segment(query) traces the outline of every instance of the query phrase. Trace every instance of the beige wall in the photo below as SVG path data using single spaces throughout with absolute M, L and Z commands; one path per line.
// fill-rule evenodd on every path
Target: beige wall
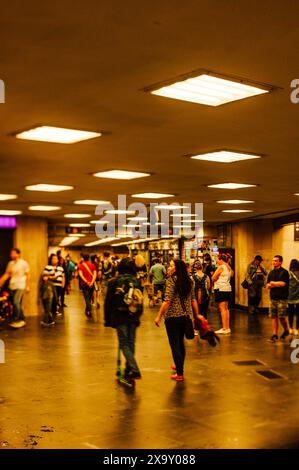
M 235 268 L 236 290 L 236 304 L 247 306 L 247 291 L 241 287 L 241 283 L 244 279 L 247 266 L 251 261 L 255 255 L 260 254 L 264 260 L 263 264 L 268 272 L 271 268 L 271 263 L 272 259 L 275 254 L 281 254 L 284 259 L 284 267 L 288 269 L 291 258 L 299 258 L 299 242 L 294 242 L 294 225 L 292 224 L 283 227 L 278 230 L 273 229 L 272 219 L 260 220 L 233 224 L 232 229 L 232 244 L 235 251 Z M 261 307 L 268 307 L 269 303 L 269 292 L 264 288 Z
M 37 315 L 40 311 L 40 307 L 38 304 L 38 286 L 40 275 L 47 261 L 48 233 L 47 223 L 46 219 L 27 217 L 19 217 L 17 223 L 17 227 L 15 235 L 14 245 L 20 249 L 22 258 L 26 260 L 30 265 L 31 277 L 31 289 L 30 293 L 25 295 L 23 304 L 25 315 Z

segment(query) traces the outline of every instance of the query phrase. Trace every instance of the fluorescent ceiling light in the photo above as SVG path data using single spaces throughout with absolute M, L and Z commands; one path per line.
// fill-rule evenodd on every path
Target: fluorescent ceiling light
M 222 163 L 231 163 L 239 161 L 247 160 L 252 159 L 257 159 L 261 158 L 261 156 L 230 151 L 226 151 L 222 150 L 223 151 L 216 151 L 204 154 L 193 156 L 191 156 L 191 159 L 209 161 L 217 162 Z
M 186 223 L 202 223 L 205 221 L 198 219 L 192 219 L 188 220 L 190 219 L 187 220 L 185 219 L 181 222 Z
M 230 204 L 242 204 L 253 203 L 256 201 L 249 200 L 245 200 L 234 199 L 230 200 L 222 200 L 216 201 L 217 203 Z
M 193 217 L 198 216 L 198 214 L 186 213 L 183 213 L 179 214 L 173 214 L 170 216 L 175 217 Z
M 74 234 L 69 234 L 68 237 L 71 238 L 79 238 L 87 236 L 84 234 L 78 234 L 80 233 L 76 234 L 78 233 Z
M 186 228 L 188 229 L 193 227 L 190 225 L 174 225 L 173 228 L 178 228 L 182 229 Z
M 35 205 L 33 206 L 29 206 L 29 208 L 27 209 L 34 211 L 52 211 L 59 210 L 62 208 L 58 206 L 47 206 L 39 205 Z
M 142 225 L 149 226 L 152 224 L 149 222 L 145 222 L 143 223 L 142 224 Z
M 22 211 L 16 210 L 0 210 L 0 215 L 3 216 L 12 216 L 19 215 L 23 212 Z
M 170 98 L 201 104 L 213 106 L 218 106 L 226 103 L 269 92 L 271 88 L 265 89 L 258 86 L 246 85 L 245 83 L 233 80 L 228 77 L 224 78 L 205 73 L 199 73 L 197 77 L 181 79 L 171 84 L 167 85 L 155 90 L 148 90 L 153 94 Z
M 73 227 L 80 228 L 89 227 L 91 226 L 90 223 L 73 223 L 68 225 L 71 227 Z
M 293 195 L 298 196 L 299 196 L 299 193 L 296 193 Z
M 109 224 L 110 222 L 109 220 L 105 221 L 107 220 L 93 220 L 89 222 L 91 223 L 89 224 L 100 224 L 104 225 L 105 224 Z
M 116 237 L 110 238 L 112 237 L 109 237 L 102 239 L 87 243 L 84 246 L 88 247 L 95 246 L 97 245 L 110 243 L 111 241 L 118 240 L 118 238 Z
M 82 214 L 74 213 L 70 213 L 68 214 L 64 214 L 64 217 L 67 218 L 76 218 L 78 219 L 83 218 L 87 218 L 92 216 L 89 214 Z
M 34 191 L 53 192 L 57 192 L 61 191 L 74 189 L 74 187 L 72 186 L 59 185 L 47 184 L 36 184 L 34 185 L 30 185 L 25 187 L 26 190 Z
M 172 210 L 188 208 L 188 206 L 184 205 L 178 205 L 172 204 L 168 205 L 164 204 L 166 205 L 159 205 L 155 206 L 155 209 L 159 209 Z
M 161 222 L 160 222 L 156 222 L 155 225 L 158 226 L 162 226 L 166 224 Z
M 147 221 L 147 217 L 140 217 L 136 216 L 138 217 L 128 217 L 128 220 L 139 222 L 137 221 Z
M 29 140 L 57 143 L 70 144 L 97 137 L 101 136 L 101 133 L 95 132 L 91 132 L 79 130 L 64 128 L 48 126 L 40 126 L 27 131 L 22 132 L 17 134 L 16 138 L 20 139 Z
M 109 171 L 105 171 L 94 173 L 94 177 L 117 179 L 130 180 L 143 177 L 150 176 L 150 174 L 148 173 L 137 172 L 133 171 L 119 170 L 111 170 Z
M 136 224 L 124 224 L 121 226 L 128 228 L 132 228 L 136 227 Z
M 258 185 L 252 184 L 226 183 L 222 183 L 218 184 L 208 185 L 209 188 L 228 189 L 237 189 L 246 188 L 255 187 Z
M 66 246 L 71 244 L 80 239 L 80 237 L 76 236 L 72 237 L 68 237 L 62 238 L 64 239 L 60 242 L 59 246 Z
M 15 199 L 17 198 L 17 195 L 9 194 L 0 194 L 0 201 L 3 201 Z
M 139 194 L 132 194 L 131 197 L 138 198 L 145 198 L 156 199 L 169 197 L 173 197 L 176 196 L 172 194 L 154 193 L 141 193 Z
M 232 209 L 230 210 L 222 210 L 222 212 L 229 213 L 243 213 L 254 212 L 251 210 L 247 210 L 243 209 L 245 210 L 237 209 Z
M 97 200 L 77 200 L 73 202 L 75 203 L 73 204 L 84 205 L 101 205 L 110 204 L 110 202 L 109 201 Z
M 131 215 L 135 214 L 136 211 L 132 210 L 108 210 L 104 212 L 107 214 L 117 215 L 121 215 L 126 214 Z

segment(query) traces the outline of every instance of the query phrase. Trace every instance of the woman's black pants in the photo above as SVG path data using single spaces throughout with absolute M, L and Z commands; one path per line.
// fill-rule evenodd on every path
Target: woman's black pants
M 170 317 L 165 320 L 165 324 L 170 346 L 171 347 L 173 359 L 176 367 L 177 375 L 183 375 L 184 373 L 185 347 L 184 343 L 184 339 L 186 327 L 186 316 L 182 316 L 178 317 Z

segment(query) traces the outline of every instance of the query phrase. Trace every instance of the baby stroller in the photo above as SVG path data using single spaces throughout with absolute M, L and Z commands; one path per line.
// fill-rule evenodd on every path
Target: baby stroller
M 9 292 L 3 290 L 0 294 L 0 325 L 6 322 L 8 322 L 8 323 L 12 321 L 13 311 L 13 306 Z

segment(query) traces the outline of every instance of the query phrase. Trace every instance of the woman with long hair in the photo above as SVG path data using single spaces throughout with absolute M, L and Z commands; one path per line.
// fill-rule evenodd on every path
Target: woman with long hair
M 172 367 L 175 372 L 171 377 L 174 381 L 184 381 L 184 368 L 185 352 L 184 337 L 186 329 L 186 322 L 188 317 L 193 315 L 195 319 L 201 319 L 198 310 L 198 306 L 195 298 L 194 283 L 187 271 L 186 264 L 180 260 L 171 260 L 170 265 L 169 277 L 166 282 L 166 286 L 165 297 L 154 323 L 159 327 L 162 317 L 165 317 L 165 324 L 174 362 Z
M 230 300 L 232 288 L 230 282 L 231 278 L 234 274 L 228 262 L 228 258 L 226 254 L 218 254 L 218 267 L 212 278 L 214 285 L 215 301 L 217 302 L 219 311 L 221 315 L 222 323 L 222 328 L 215 332 L 219 334 L 226 335 L 231 334 L 230 323 L 230 315 L 228 305 Z
M 289 333 L 297 336 L 299 333 L 299 261 L 296 259 L 292 259 L 290 264 L 289 271 L 290 278 L 289 279 L 289 287 L 288 306 L 289 310 L 288 314 L 289 324 Z M 294 317 L 296 314 L 296 327 L 294 330 L 293 327 Z

